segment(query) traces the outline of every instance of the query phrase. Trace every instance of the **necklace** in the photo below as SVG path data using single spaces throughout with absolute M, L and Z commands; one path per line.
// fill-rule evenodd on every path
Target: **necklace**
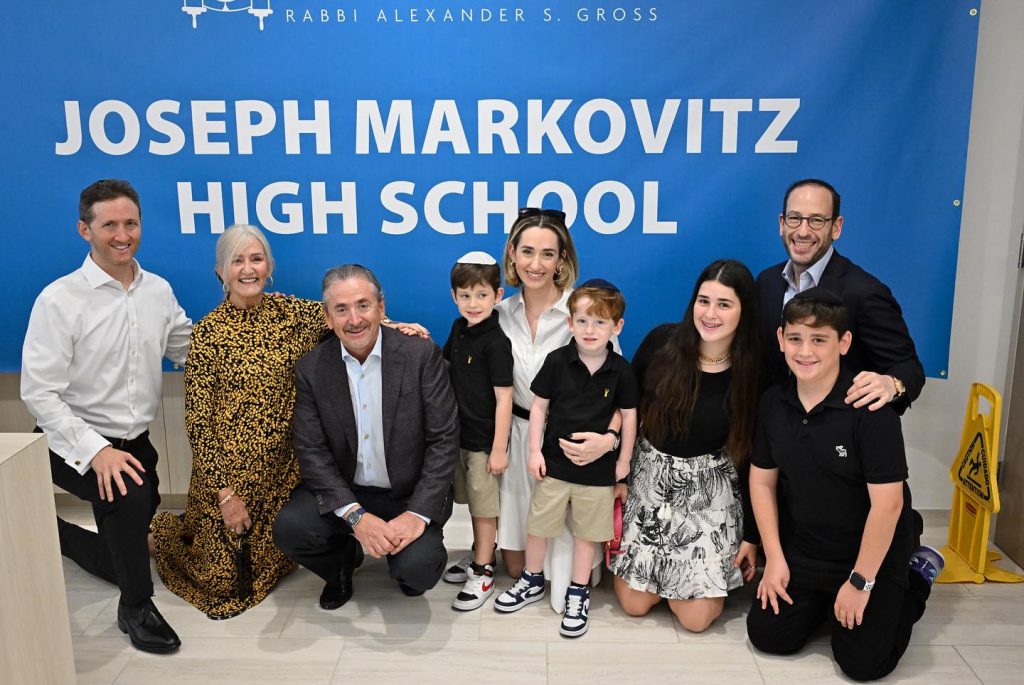
M 702 364 L 714 366 L 723 364 L 731 358 L 731 353 L 727 353 L 720 357 L 708 357 L 701 353 L 699 353 L 699 360 Z

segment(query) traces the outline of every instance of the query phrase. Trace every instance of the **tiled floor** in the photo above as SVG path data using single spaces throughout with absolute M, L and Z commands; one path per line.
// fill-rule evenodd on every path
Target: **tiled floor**
M 606 580 L 595 591 L 591 609 L 592 628 L 585 637 L 571 641 L 558 636 L 558 620 L 544 601 L 511 615 L 499 615 L 488 606 L 471 613 L 453 612 L 449 606 L 457 587 L 442 584 L 421 598 L 407 599 L 387 577 L 382 562 L 369 560 L 355 575 L 355 599 L 337 612 L 324 612 L 316 606 L 321 581 L 302 568 L 284 580 L 262 604 L 231 620 L 212 622 L 157 583 L 155 602 L 183 640 L 181 651 L 168 657 L 136 652 L 115 626 L 116 589 L 63 560 L 79 684 L 123 684 L 290 683 L 404 685 L 495 683 L 616 684 L 645 683 L 781 684 L 848 682 L 833 665 L 824 631 L 801 655 L 774 658 L 755 652 L 745 640 L 744 618 L 751 590 L 745 589 L 729 599 L 724 616 L 702 635 L 686 633 L 662 606 L 643 619 L 628 618 L 618 609 Z M 897 670 L 884 683 L 1024 683 L 1024 585 L 936 585 L 926 614 L 916 627 L 912 644 Z M 445 530 L 450 550 L 466 550 L 470 536 L 467 517 L 460 511 Z M 939 545 L 945 541 L 945 513 L 926 512 L 925 542 Z M 69 509 L 61 513 L 72 521 L 87 522 L 89 510 Z

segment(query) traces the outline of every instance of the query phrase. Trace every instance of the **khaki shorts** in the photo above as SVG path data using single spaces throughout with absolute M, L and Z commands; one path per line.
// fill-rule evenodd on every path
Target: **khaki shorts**
M 485 452 L 477 452 L 460 449 L 460 458 L 454 473 L 454 497 L 456 503 L 468 504 L 471 517 L 481 518 L 496 518 L 499 514 L 499 477 L 487 472 L 486 465 L 489 455 Z
M 531 535 L 548 538 L 558 537 L 564 528 L 566 509 L 570 510 L 572 536 L 578 539 L 595 542 L 603 542 L 613 538 L 613 512 L 614 486 L 594 486 L 573 484 L 546 476 L 533 490 L 527 524 L 527 532 Z

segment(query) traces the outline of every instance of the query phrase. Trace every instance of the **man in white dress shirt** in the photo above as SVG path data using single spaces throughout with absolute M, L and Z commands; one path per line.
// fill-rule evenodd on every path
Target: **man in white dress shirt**
M 161 402 L 161 363 L 164 356 L 182 364 L 185 360 L 192 323 L 178 304 L 167 281 L 142 269 L 134 258 L 141 236 L 141 213 L 138 194 L 126 180 L 100 180 L 81 191 L 77 231 L 91 246 L 81 268 L 49 284 L 34 302 L 23 348 L 21 396 L 49 442 L 53 483 L 93 505 L 97 534 L 58 519 L 61 552 L 87 571 L 119 586 L 118 626 L 138 649 L 161 653 L 178 649 L 180 640 L 154 606 L 147 541 L 149 524 L 159 502 L 156 451 L 147 437 Z

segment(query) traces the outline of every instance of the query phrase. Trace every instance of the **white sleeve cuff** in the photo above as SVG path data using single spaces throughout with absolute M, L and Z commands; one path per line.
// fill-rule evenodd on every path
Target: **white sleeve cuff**
M 358 501 L 350 504 L 345 505 L 334 510 L 334 514 L 339 518 L 343 518 L 346 513 L 353 508 L 358 506 Z
M 430 525 L 431 521 L 432 520 L 428 517 L 427 517 L 415 512 L 410 511 L 407 513 L 410 513 L 424 521 L 426 525 Z
M 88 430 L 75 445 L 70 454 L 64 457 L 67 464 L 82 476 L 91 468 L 92 459 L 105 447 L 110 446 L 109 442 L 93 430 Z

